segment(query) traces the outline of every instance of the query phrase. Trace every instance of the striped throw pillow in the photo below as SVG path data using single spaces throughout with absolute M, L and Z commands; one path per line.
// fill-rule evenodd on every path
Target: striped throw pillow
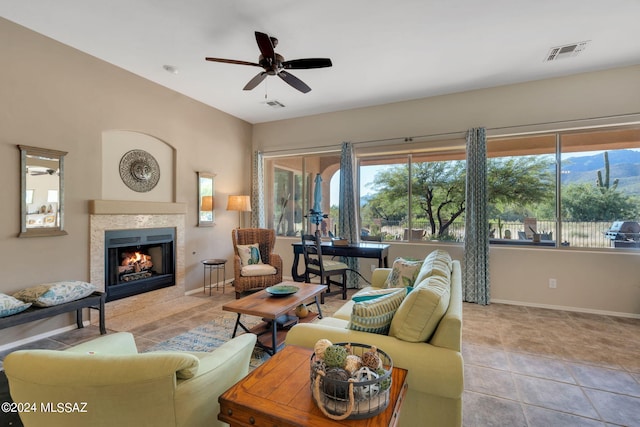
M 396 291 L 372 300 L 358 302 L 354 303 L 348 328 L 354 330 L 387 335 L 395 313 L 402 302 L 406 295 L 406 289 L 401 288 Z

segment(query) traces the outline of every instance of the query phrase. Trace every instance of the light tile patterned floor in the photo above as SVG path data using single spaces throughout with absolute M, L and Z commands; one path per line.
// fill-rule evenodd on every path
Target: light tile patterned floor
M 484 306 L 465 303 L 463 319 L 463 355 L 465 363 L 465 390 L 463 398 L 464 427 L 506 426 L 640 426 L 640 320 L 499 304 Z M 229 285 L 225 294 L 220 290 L 211 296 L 200 294 L 188 297 L 182 303 L 186 309 L 168 315 L 159 310 L 127 315 L 135 318 L 107 319 L 109 330 L 128 330 L 132 332 L 141 351 L 158 343 L 223 315 L 221 305 L 235 297 Z M 26 347 L 60 349 L 98 336 L 97 326 L 72 331 L 30 344 Z M 325 311 L 329 315 L 343 304 L 338 295 L 326 298 Z

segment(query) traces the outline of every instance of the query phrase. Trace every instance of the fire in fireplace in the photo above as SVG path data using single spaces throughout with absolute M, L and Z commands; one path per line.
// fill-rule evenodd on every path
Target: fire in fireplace
M 106 300 L 110 301 L 166 287 L 175 285 L 175 228 L 151 228 L 147 229 L 105 230 L 105 286 L 107 295 Z

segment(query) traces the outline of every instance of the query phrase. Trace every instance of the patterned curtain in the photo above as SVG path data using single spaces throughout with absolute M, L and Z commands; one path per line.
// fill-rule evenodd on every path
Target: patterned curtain
M 346 238 L 350 243 L 354 243 L 358 241 L 358 226 L 357 221 L 355 181 L 356 179 L 355 157 L 353 151 L 353 145 L 345 141 L 342 145 L 340 168 L 340 187 L 339 198 L 340 202 L 338 226 L 340 236 Z M 357 274 L 353 272 L 348 272 L 347 279 L 347 288 L 355 288 L 359 287 L 359 278 Z M 357 258 L 351 257 L 343 257 L 343 261 L 354 271 L 359 271 L 359 262 Z
M 251 226 L 254 228 L 266 228 L 264 192 L 264 167 L 263 154 L 255 150 L 253 158 L 252 172 L 251 207 L 252 211 L 251 220 Z
M 474 302 L 483 305 L 489 304 L 490 298 L 489 263 L 489 235 L 487 185 L 486 128 L 473 128 L 468 131 L 466 142 L 467 168 L 466 183 L 466 210 L 464 250 L 463 289 L 463 301 Z

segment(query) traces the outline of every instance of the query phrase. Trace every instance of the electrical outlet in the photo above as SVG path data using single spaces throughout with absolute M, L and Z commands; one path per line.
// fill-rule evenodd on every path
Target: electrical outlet
M 550 278 L 548 284 L 549 284 L 549 288 L 554 289 L 558 288 L 557 287 L 557 280 L 554 278 Z
M 370 265 L 371 271 L 372 272 L 376 269 L 376 265 L 374 264 L 372 264 Z

